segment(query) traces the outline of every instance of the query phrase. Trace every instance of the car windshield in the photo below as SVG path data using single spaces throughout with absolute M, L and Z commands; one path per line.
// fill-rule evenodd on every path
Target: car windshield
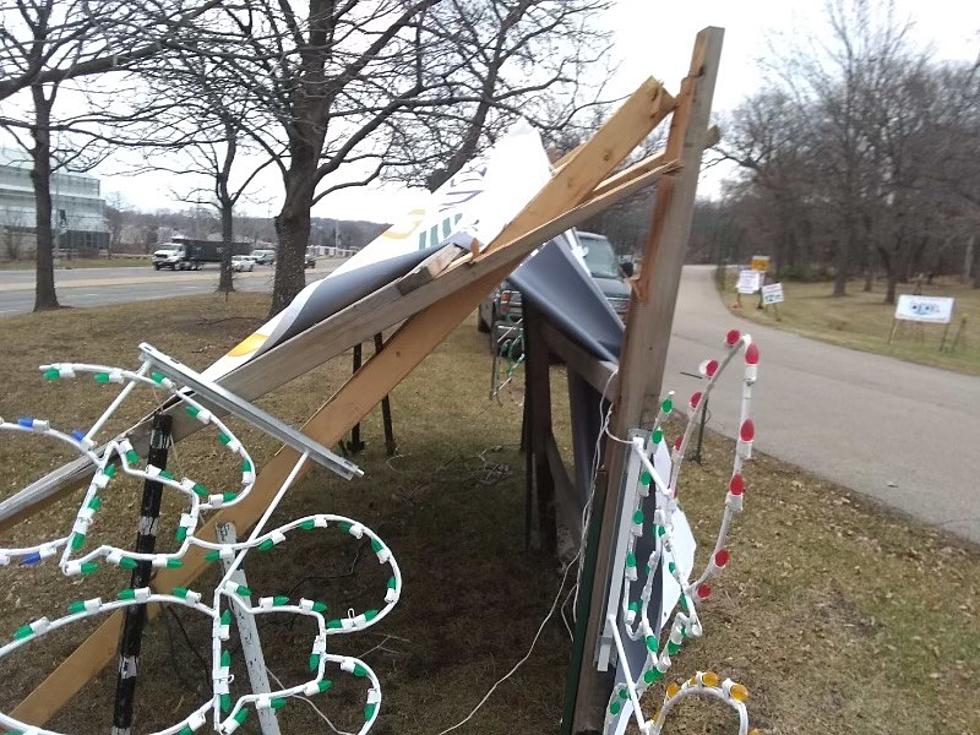
M 616 256 L 608 239 L 604 237 L 579 233 L 578 237 L 585 251 L 584 258 L 589 271 L 592 276 L 598 278 L 619 278 L 620 274 Z

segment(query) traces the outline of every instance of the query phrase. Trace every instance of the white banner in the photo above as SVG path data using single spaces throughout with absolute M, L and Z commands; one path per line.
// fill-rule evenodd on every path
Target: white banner
M 951 323 L 955 299 L 951 297 L 935 297 L 904 294 L 899 296 L 895 312 L 894 319 L 946 324 Z
M 740 270 L 739 277 L 736 288 L 737 292 L 741 294 L 752 294 L 758 292 L 761 286 L 763 274 L 762 272 L 753 270 Z
M 326 277 L 308 284 L 289 305 L 202 373 L 208 380 L 216 380 L 274 345 L 289 328 L 313 293 L 328 284 L 329 279 L 357 268 L 437 245 L 454 242 L 468 248 L 474 237 L 484 246 L 488 245 L 521 210 L 550 178 L 550 165 L 539 135 L 528 123 L 517 122 L 482 158 L 473 161 L 428 197 L 424 203 L 383 233 Z
M 783 288 L 781 283 L 776 283 L 763 286 L 761 290 L 763 303 L 765 305 L 771 305 L 781 303 L 784 301 L 784 297 Z

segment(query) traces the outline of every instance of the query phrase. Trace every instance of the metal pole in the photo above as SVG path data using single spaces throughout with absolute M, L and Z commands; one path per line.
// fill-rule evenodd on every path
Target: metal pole
M 705 398 L 705 404 L 700 419 L 697 445 L 695 455 L 693 459 L 700 465 L 702 465 L 702 458 L 703 436 L 707 418 L 709 398 Z
M 362 451 L 365 445 L 360 438 L 360 423 L 356 423 L 351 430 L 351 439 L 348 445 L 348 450 L 352 455 Z M 359 343 L 353 347 L 353 357 L 352 372 L 355 373 L 361 368 L 362 362 L 362 345 Z
M 254 694 L 270 693 L 271 688 L 258 633 L 255 616 L 247 612 L 237 605 L 232 604 L 231 609 L 235 617 L 250 683 Z M 265 735 L 281 735 L 275 709 L 261 708 L 257 710 L 261 732 Z M 234 523 L 223 523 L 216 526 L 218 540 L 224 544 L 234 544 L 237 539 L 237 532 Z M 230 577 L 232 581 L 247 588 L 247 580 L 243 569 L 239 567 Z M 230 558 L 221 560 L 225 574 L 230 569 L 233 562 Z
M 116 695 L 114 709 L 112 735 L 127 735 L 131 732 L 136 685 L 138 677 L 143 627 L 146 619 L 146 604 L 125 607 L 122 637 L 119 654 Z M 139 526 L 135 548 L 136 553 L 152 553 L 155 548 L 156 533 L 163 487 L 161 483 L 148 479 L 144 481 Z M 166 467 L 171 438 L 172 416 L 156 413 L 153 418 L 147 462 L 161 469 Z M 148 561 L 139 561 L 131 576 L 131 588 L 147 587 L 150 583 L 152 564 Z
M 382 414 L 385 439 L 386 452 L 388 456 L 394 456 L 397 451 L 397 446 L 394 438 L 393 431 L 392 419 L 389 396 L 386 394 L 382 400 Z M 381 333 L 374 335 L 375 354 L 380 353 L 384 346 L 383 337 Z

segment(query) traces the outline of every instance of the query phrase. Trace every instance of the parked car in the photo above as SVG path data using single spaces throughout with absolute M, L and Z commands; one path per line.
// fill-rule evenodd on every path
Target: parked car
M 316 264 L 316 260 L 315 256 L 312 251 L 308 249 L 305 256 L 305 268 L 315 268 Z
M 630 289 L 624 278 L 626 274 L 620 264 L 609 240 L 603 235 L 585 232 L 577 232 L 583 258 L 590 274 L 616 313 L 624 320 L 628 311 L 630 298 Z M 513 288 L 509 281 L 505 281 L 481 303 L 478 311 L 477 326 L 480 332 L 489 332 L 492 324 L 509 316 L 515 321 L 521 317 L 521 293 Z
M 609 240 L 604 235 L 578 231 L 577 235 L 582 246 L 585 263 L 592 277 L 616 313 L 624 320 L 629 309 L 630 289 L 624 278 L 625 273 Z
M 251 255 L 234 255 L 231 260 L 231 267 L 234 272 L 252 272 L 254 269 L 255 261 Z
M 256 264 L 265 265 L 271 265 L 275 263 L 276 255 L 275 250 L 267 249 L 260 249 L 256 250 L 253 250 L 251 254 Z

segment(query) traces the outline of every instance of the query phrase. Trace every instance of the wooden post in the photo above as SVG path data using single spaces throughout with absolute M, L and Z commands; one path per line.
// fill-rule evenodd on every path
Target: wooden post
M 383 398 L 381 403 L 382 407 L 382 415 L 385 440 L 386 452 L 389 457 L 394 456 L 397 451 L 397 446 L 394 438 L 393 431 L 392 419 L 389 394 L 386 394 Z M 384 347 L 383 335 L 380 332 L 374 335 L 375 354 L 380 353 Z
M 967 317 L 963 316 L 961 320 L 950 347 L 950 352 L 955 352 L 966 326 L 967 322 Z
M 671 122 L 666 158 L 678 157 L 683 167 L 677 177 L 658 186 L 651 230 L 629 312 L 619 368 L 618 391 L 611 428 L 615 435 L 626 436 L 629 429 L 643 424 L 645 404 L 657 405 L 660 393 L 678 288 L 689 236 L 702 155 L 708 136 L 708 125 L 724 32 L 719 28 L 706 28 L 697 35 L 688 76 L 684 79 Z M 598 546 L 592 575 L 583 575 L 581 585 L 589 587 L 591 601 L 582 654 L 571 733 L 601 731 L 612 684 L 612 672 L 598 672 L 595 661 L 598 640 L 605 623 L 603 614 L 615 538 L 625 456 L 622 445 L 607 446 L 607 487 L 603 498 L 596 497 L 599 533 L 589 537 L 589 544 Z
M 945 351 L 945 346 L 948 336 L 950 328 L 952 321 L 952 317 L 949 322 L 946 323 L 943 334 L 941 339 L 941 343 L 939 349 L 940 353 L 941 352 Z
M 537 546 L 548 552 L 554 552 L 557 544 L 557 533 L 555 509 L 555 484 L 547 454 L 547 444 L 552 438 L 551 394 L 548 349 L 542 331 L 542 315 L 526 302 L 523 306 L 523 316 L 525 347 L 527 357 L 525 365 L 525 399 L 529 417 L 526 465 L 531 472 L 525 480 L 536 501 L 537 533 L 532 535 L 532 541 L 537 541 Z
M 132 729 L 134 701 L 139 672 L 142 637 L 147 614 L 147 606 L 143 604 L 125 608 L 121 642 L 119 649 L 116 694 L 114 707 L 112 735 L 129 735 Z M 160 510 L 163 488 L 162 482 L 146 479 L 143 488 L 138 532 L 134 551 L 138 553 L 152 553 L 155 548 L 156 532 Z M 157 412 L 153 418 L 150 446 L 147 459 L 147 463 L 161 469 L 166 468 L 171 437 L 172 417 Z M 130 588 L 135 589 L 149 586 L 152 574 L 152 564 L 148 561 L 138 561 L 131 575 Z
M 893 323 L 888 337 L 887 344 L 891 344 L 897 328 L 898 324 L 898 319 L 893 317 Z

